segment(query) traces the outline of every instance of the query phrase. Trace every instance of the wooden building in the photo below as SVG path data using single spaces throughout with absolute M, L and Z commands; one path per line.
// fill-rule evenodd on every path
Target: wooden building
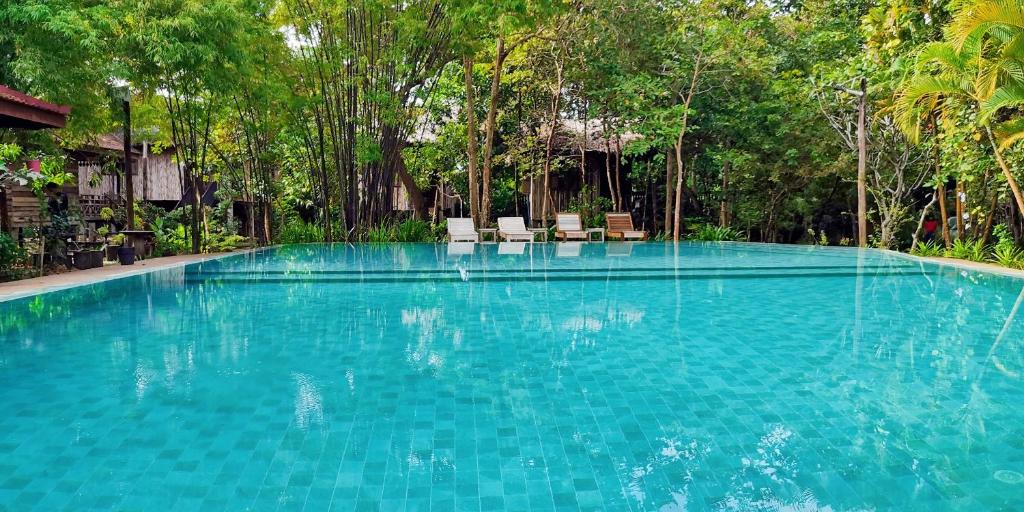
M 87 223 L 94 223 L 100 219 L 99 212 L 103 207 L 122 203 L 125 193 L 125 181 L 120 171 L 123 167 L 123 140 L 120 134 L 108 134 L 99 137 L 92 142 L 69 152 L 68 171 L 76 176 L 76 196 L 82 219 Z M 182 176 L 173 155 L 173 148 L 168 148 L 158 153 L 153 152 L 148 142 L 133 145 L 132 156 L 133 193 L 136 200 L 151 202 L 167 208 L 174 208 L 182 198 Z
M 0 128 L 23 130 L 35 130 L 64 127 L 71 107 L 53 104 L 0 85 Z M 0 183 L 0 230 L 11 233 L 20 227 L 43 221 L 39 217 L 40 201 L 32 192 L 25 187 L 10 183 Z M 8 162 L 7 165 L 28 165 L 33 169 L 38 162 Z

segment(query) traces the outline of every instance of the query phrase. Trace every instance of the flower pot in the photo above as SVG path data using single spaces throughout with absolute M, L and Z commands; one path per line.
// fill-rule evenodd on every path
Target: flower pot
M 131 246 L 122 246 L 117 250 L 117 254 L 118 260 L 121 265 L 133 265 L 135 260 L 135 248 Z
M 117 251 L 122 247 L 118 245 L 108 245 L 105 247 L 106 253 L 106 261 L 115 261 L 117 258 Z
M 103 255 L 102 251 L 96 250 L 84 250 L 82 251 L 76 251 L 72 253 L 73 257 L 73 266 L 80 270 L 84 270 L 92 268 L 103 267 Z

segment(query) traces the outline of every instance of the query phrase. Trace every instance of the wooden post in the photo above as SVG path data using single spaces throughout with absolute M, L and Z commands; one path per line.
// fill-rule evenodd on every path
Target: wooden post
M 8 206 L 8 201 L 6 188 L 4 186 L 0 186 L 0 232 L 7 233 L 10 228 L 10 224 Z
M 129 100 L 126 98 L 122 102 L 124 117 L 124 128 L 123 132 L 124 144 L 124 162 L 126 209 L 126 226 L 129 231 L 135 229 L 134 195 L 132 171 L 131 150 L 131 117 Z
M 857 181 L 858 203 L 858 242 L 860 247 L 867 247 L 867 203 L 866 180 L 866 118 L 867 82 L 866 78 L 861 78 L 860 85 L 860 92 L 858 106 L 858 177 Z

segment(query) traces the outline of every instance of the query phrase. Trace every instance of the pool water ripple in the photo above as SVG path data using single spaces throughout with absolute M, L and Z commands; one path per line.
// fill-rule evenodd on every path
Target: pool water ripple
M 378 510 L 872 511 L 1016 510 L 1024 501 L 1024 429 L 1022 360 L 1024 280 L 933 265 L 881 251 L 744 244 L 573 244 L 290 246 L 0 303 L 0 510 Z

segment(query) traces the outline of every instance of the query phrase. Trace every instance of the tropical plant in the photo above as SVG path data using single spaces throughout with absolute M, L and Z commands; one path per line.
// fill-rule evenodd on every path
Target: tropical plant
M 276 243 L 283 244 L 318 243 L 324 241 L 324 236 L 323 227 L 314 223 L 307 223 L 299 218 L 292 218 L 285 221 L 276 232 Z
M 1024 198 L 1017 181 L 1003 155 L 1003 148 L 1024 136 L 1024 123 L 1018 119 L 997 123 L 995 114 L 1003 109 L 1024 104 L 1024 31 L 1024 12 L 1020 3 L 1012 0 L 987 0 L 967 7 L 955 16 L 955 20 L 947 29 L 947 41 L 935 42 L 925 45 L 918 54 L 915 74 L 901 84 L 893 109 L 900 128 L 914 142 L 920 141 L 923 125 L 937 119 L 951 125 L 957 123 L 956 110 L 963 103 L 977 110 L 976 122 L 982 136 L 986 137 L 1001 171 L 1011 190 L 1019 211 L 1024 211 Z M 993 132 L 993 122 L 1002 134 L 1002 148 Z
M 729 227 L 723 226 L 716 226 L 709 224 L 701 224 L 694 231 L 689 234 L 688 239 L 698 241 L 738 241 L 743 239 L 743 234 L 739 231 Z
M 961 239 L 955 239 L 949 250 L 946 251 L 945 256 L 960 259 L 976 262 L 985 262 L 988 258 L 988 252 L 984 240 L 979 240 L 969 241 Z
M 939 257 L 945 255 L 945 248 L 939 243 L 935 241 L 930 241 L 926 242 L 922 241 L 918 241 L 916 245 L 910 249 L 910 254 L 923 257 Z
M 19 265 L 23 264 L 27 257 L 26 251 L 18 245 L 16 241 L 6 233 L 0 232 L 0 281 L 15 279 L 20 275 L 17 269 Z

